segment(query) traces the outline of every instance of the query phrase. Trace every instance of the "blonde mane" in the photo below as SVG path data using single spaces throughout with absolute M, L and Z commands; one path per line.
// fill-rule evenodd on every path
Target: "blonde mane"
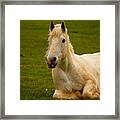
M 72 45 L 69 41 L 69 49 L 71 53 L 74 53 L 74 50 Z

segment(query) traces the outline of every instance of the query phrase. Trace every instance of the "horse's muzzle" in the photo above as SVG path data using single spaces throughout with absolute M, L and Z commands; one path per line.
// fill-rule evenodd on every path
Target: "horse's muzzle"
M 48 58 L 47 60 L 47 64 L 49 68 L 55 68 L 57 64 L 56 59 L 57 58 L 51 58 L 53 59 Z

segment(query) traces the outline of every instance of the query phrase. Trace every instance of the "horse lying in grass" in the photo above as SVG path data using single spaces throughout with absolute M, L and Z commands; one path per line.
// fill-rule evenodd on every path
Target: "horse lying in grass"
M 67 33 L 67 27 L 66 29 L 65 24 L 63 21 L 61 24 L 56 24 L 55 26 L 53 22 L 51 22 L 50 27 L 49 37 L 48 39 L 49 43 L 49 47 L 47 53 L 47 58 L 46 56 L 48 67 L 51 68 L 52 68 L 52 74 L 53 80 L 55 87 L 55 91 L 53 97 L 57 99 L 99 99 L 100 97 L 100 86 L 99 82 L 100 78 L 100 62 L 99 53 L 89 54 L 78 55 L 74 53 L 74 51 L 69 39 L 69 37 Z

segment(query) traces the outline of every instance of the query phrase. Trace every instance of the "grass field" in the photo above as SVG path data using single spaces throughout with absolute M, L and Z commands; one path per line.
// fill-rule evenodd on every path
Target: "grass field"
M 48 40 L 47 42 L 49 25 L 50 21 L 46 20 L 21 20 L 20 23 L 20 99 L 23 100 L 46 100 L 53 99 L 52 95 L 54 92 L 54 88 L 55 90 L 52 80 L 51 69 L 48 69 L 48 68 L 45 62 L 45 56 L 48 45 Z M 89 53 L 99 52 L 100 50 L 100 21 L 98 20 L 79 20 L 73 21 L 65 21 L 66 25 L 68 29 L 68 33 L 70 37 L 70 39 L 76 53 L 78 54 Z M 55 23 L 59 23 L 61 21 L 55 21 Z

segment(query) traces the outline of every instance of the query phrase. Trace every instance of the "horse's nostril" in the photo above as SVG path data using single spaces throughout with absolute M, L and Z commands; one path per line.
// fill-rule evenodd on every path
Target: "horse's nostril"
M 53 56 L 52 61 L 56 61 L 56 57 L 54 57 Z

